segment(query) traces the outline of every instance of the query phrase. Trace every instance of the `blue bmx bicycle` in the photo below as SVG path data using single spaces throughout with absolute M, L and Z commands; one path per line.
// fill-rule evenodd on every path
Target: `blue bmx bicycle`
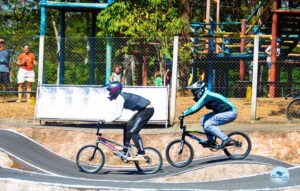
M 215 137 L 214 138 L 213 142 L 209 143 L 207 141 L 200 138 L 192 134 L 197 134 L 208 135 L 204 132 L 198 131 L 189 131 L 183 123 L 183 117 L 180 117 L 180 127 L 183 131 L 182 134 L 181 139 L 177 139 L 171 142 L 167 145 L 166 152 L 166 158 L 169 163 L 173 166 L 179 168 L 188 166 L 192 161 L 194 157 L 194 150 L 191 144 L 185 140 L 187 136 L 195 140 L 205 148 L 207 148 L 212 151 L 216 151 L 220 150 L 219 146 L 221 141 Z M 236 131 L 230 133 L 227 135 L 231 140 L 223 149 L 225 155 L 232 159 L 242 159 L 248 156 L 251 150 L 252 145 L 249 137 L 245 133 Z

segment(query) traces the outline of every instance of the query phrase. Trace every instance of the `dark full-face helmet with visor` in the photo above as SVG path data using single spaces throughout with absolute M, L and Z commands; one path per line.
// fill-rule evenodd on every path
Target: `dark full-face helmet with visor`
M 109 97 L 107 97 L 111 100 L 113 100 L 117 98 L 118 96 L 122 91 L 123 86 L 122 85 L 120 82 L 112 82 L 107 85 L 107 90 L 109 93 Z
M 201 81 L 198 81 L 194 83 L 190 86 L 188 86 L 185 88 L 191 90 L 192 93 L 194 97 L 194 100 L 197 101 L 203 96 L 207 89 L 207 84 L 205 82 Z

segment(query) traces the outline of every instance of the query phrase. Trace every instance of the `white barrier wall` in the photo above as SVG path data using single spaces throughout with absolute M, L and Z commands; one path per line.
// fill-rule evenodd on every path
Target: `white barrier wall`
M 108 115 L 112 115 L 115 111 L 117 107 L 117 101 L 110 101 L 108 98 L 108 93 L 105 88 L 92 86 L 47 86 L 38 87 L 38 92 L 36 102 L 35 119 L 43 120 L 69 120 L 92 121 L 97 121 L 104 118 Z M 168 120 L 168 91 L 167 87 L 126 87 L 122 90 L 125 92 L 137 94 L 149 99 L 154 107 L 155 111 L 153 116 L 150 120 L 150 122 L 161 123 L 166 124 Z M 126 121 L 130 119 L 134 113 L 132 111 L 124 109 L 121 116 L 117 121 Z

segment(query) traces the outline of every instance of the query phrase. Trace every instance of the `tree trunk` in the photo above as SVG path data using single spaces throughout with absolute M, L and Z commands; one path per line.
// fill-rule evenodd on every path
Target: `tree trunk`
M 52 25 L 55 33 L 55 37 L 57 46 L 57 50 L 56 54 L 58 54 L 60 49 L 60 37 L 58 32 L 57 25 L 53 17 L 53 15 L 51 16 L 52 20 Z M 59 84 L 59 73 L 60 69 L 59 65 L 60 67 L 60 63 L 58 60 L 57 71 L 57 80 L 56 80 L 57 82 L 55 83 Z
M 189 24 L 190 22 L 189 15 L 190 17 L 190 9 L 191 11 L 190 4 L 190 0 L 180 0 L 179 3 L 179 9 L 180 17 L 183 18 L 185 24 L 182 31 L 182 35 L 186 37 L 189 36 L 190 28 Z

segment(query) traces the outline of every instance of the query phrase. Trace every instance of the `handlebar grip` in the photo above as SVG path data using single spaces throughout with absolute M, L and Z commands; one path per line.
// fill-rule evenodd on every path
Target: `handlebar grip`
M 96 135 L 99 135 L 100 127 L 100 125 L 104 123 L 104 121 L 100 120 L 99 120 L 97 124 L 97 130 Z
M 180 118 L 179 116 L 180 122 L 180 127 L 182 130 L 183 126 L 183 121 L 184 117 L 182 115 Z

